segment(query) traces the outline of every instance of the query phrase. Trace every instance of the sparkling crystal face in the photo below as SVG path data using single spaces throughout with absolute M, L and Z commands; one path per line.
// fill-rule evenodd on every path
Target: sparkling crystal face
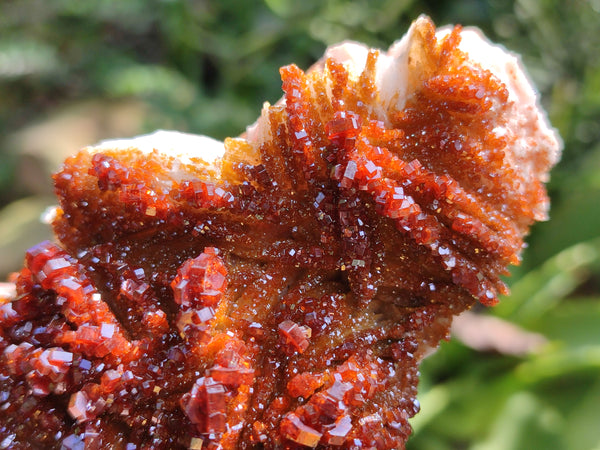
M 419 359 L 447 335 L 452 317 L 478 301 L 491 306 L 506 289 L 500 278 L 509 264 L 517 263 L 527 228 L 547 205 L 543 182 L 551 162 L 543 145 L 531 147 L 532 170 L 520 170 L 515 135 L 510 135 L 515 105 L 504 82 L 460 51 L 461 28 L 437 38 L 432 23 L 422 18 L 413 28 L 406 54 L 408 94 L 400 107 L 393 102 L 384 107 L 377 87 L 378 51 L 370 51 L 358 76 L 331 57 L 309 74 L 292 65 L 281 69 L 285 101 L 265 109 L 256 127 L 243 138 L 226 140 L 224 156 L 212 163 L 137 148 L 84 151 L 69 159 L 54 179 L 60 206 L 54 225 L 60 245 L 46 242 L 28 250 L 24 269 L 14 277 L 17 294 L 0 299 L 0 438 L 44 448 L 315 448 L 403 448 L 411 430 L 407 420 L 419 411 L 416 395 Z

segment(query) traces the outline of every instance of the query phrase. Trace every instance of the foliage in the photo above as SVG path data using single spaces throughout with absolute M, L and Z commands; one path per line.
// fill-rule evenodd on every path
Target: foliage
M 129 129 L 132 135 L 158 128 L 172 128 L 222 137 L 236 135 L 257 116 L 264 99 L 274 103 L 281 95 L 278 67 L 293 62 L 306 69 L 322 52 L 326 45 L 345 39 L 354 39 L 385 48 L 405 32 L 411 20 L 421 13 L 429 14 L 437 24 L 456 23 L 479 26 L 491 38 L 520 53 L 542 94 L 543 102 L 565 142 L 564 158 L 553 174 L 550 190 L 553 201 L 552 220 L 533 229 L 522 264 L 511 277 L 512 295 L 488 313 L 545 336 L 549 342 L 538 352 L 522 356 L 478 352 L 455 340 L 443 344 L 440 352 L 424 361 L 421 394 L 423 412 L 414 419 L 415 433 L 408 446 L 412 449 L 600 449 L 600 435 L 600 129 L 600 2 L 579 0 L 468 0 L 464 2 L 396 0 L 355 1 L 283 0 L 221 1 L 197 0 L 3 0 L 0 7 L 0 207 L 32 194 L 41 199 L 45 194 L 19 182 L 23 164 L 29 163 L 18 137 L 31 126 L 53 120 L 61 113 L 86 101 L 102 102 L 111 118 L 115 113 L 113 106 L 125 100 L 138 103 L 140 119 Z M 39 204 L 21 199 L 0 215 L 0 230 L 7 230 L 22 204 Z M 111 129 L 106 127 L 97 136 L 108 137 Z M 20 247 L 18 233 L 9 247 Z M 79 130 L 61 129 L 66 136 Z

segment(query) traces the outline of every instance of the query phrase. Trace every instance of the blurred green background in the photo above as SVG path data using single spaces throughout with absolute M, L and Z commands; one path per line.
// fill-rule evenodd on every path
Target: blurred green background
M 425 12 L 439 25 L 453 23 L 479 26 L 492 39 L 520 53 L 566 146 L 562 160 L 554 172 L 549 188 L 553 201 L 552 220 L 534 227 L 521 265 L 509 280 L 513 294 L 494 309 L 480 311 L 456 323 L 454 338 L 423 363 L 420 395 L 423 411 L 413 421 L 415 431 L 408 449 L 555 449 L 600 450 L 600 0 L 437 1 L 385 0 L 368 1 L 272 0 L 257 1 L 109 0 L 1 0 L 0 5 L 0 277 L 21 266 L 24 249 L 50 235 L 38 217 L 53 202 L 49 175 L 69 153 L 102 139 L 131 136 L 164 127 L 219 137 L 238 134 L 258 116 L 263 101 L 275 102 L 281 95 L 278 67 L 293 62 L 305 69 L 323 53 L 325 46 L 348 38 L 385 48 L 406 31 L 412 19 Z

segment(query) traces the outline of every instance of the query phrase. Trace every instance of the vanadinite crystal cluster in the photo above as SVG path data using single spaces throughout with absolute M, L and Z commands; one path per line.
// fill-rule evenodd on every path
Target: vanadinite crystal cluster
M 59 205 L 52 220 L 57 242 L 43 242 L 27 251 L 23 270 L 13 275 L 0 297 L 0 448 L 218 449 L 255 448 L 301 449 L 305 448 L 402 449 L 411 432 L 408 419 L 420 410 L 416 395 L 419 361 L 447 335 L 452 318 L 478 301 L 491 306 L 506 289 L 500 278 L 517 261 L 531 222 L 545 218 L 548 203 L 543 183 L 558 157 L 559 145 L 516 58 L 474 32 L 457 27 L 437 30 L 427 18 L 419 18 L 402 40 L 383 53 L 350 42 L 330 49 L 308 73 L 293 65 L 281 68 L 284 96 L 276 105 L 265 105 L 259 120 L 240 137 L 220 143 L 207 138 L 164 132 L 128 141 L 117 141 L 85 149 L 67 160 L 54 178 Z

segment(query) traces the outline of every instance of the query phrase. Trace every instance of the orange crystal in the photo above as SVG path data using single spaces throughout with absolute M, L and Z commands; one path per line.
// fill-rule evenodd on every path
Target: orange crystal
M 136 147 L 87 149 L 68 159 L 54 178 L 60 206 L 53 224 L 60 244 L 45 242 L 27 251 L 25 267 L 14 278 L 16 294 L 0 297 L 0 441 L 24 447 L 63 448 L 344 448 L 402 449 L 411 432 L 408 419 L 420 410 L 416 395 L 419 361 L 447 335 L 452 318 L 478 301 L 492 306 L 507 289 L 501 279 L 509 264 L 516 264 L 530 223 L 544 217 L 547 201 L 543 183 L 559 149 L 556 139 L 540 137 L 545 128 L 534 109 L 532 118 L 521 118 L 509 83 L 461 50 L 462 28 L 437 33 L 429 19 L 420 18 L 411 29 L 404 54 L 405 81 L 390 98 L 386 83 L 402 78 L 402 67 L 391 80 L 380 73 L 393 56 L 365 50 L 359 72 L 334 49 L 307 74 L 294 65 L 281 68 L 284 101 L 265 108 L 259 121 L 243 137 L 225 141 L 225 153 L 210 164 L 192 152 L 182 157 Z

